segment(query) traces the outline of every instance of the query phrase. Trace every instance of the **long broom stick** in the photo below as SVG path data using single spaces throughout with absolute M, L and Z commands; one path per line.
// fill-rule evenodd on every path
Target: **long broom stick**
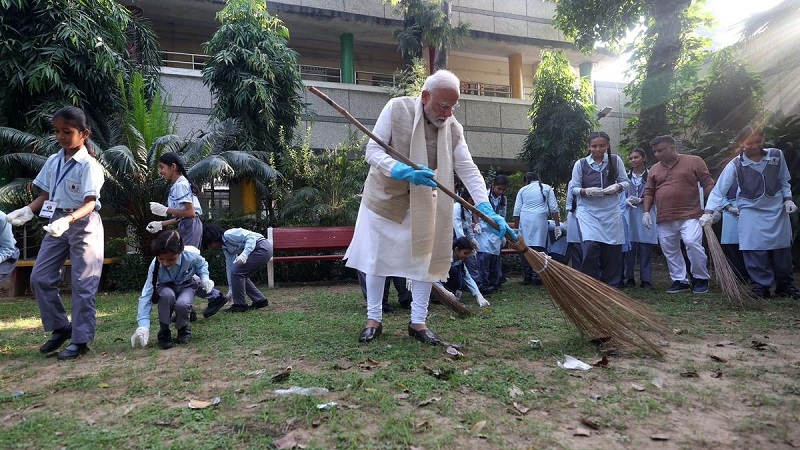
M 536 270 L 554 301 L 567 317 L 583 333 L 594 338 L 607 337 L 663 356 L 661 349 L 630 324 L 633 321 L 640 321 L 665 334 L 666 329 L 658 316 L 642 304 L 610 286 L 549 258 L 543 253 L 534 251 L 527 246 L 521 236 L 515 238 L 508 232 L 506 236 L 514 249 L 522 253 L 533 269 Z M 309 91 L 318 96 L 341 114 L 360 130 L 382 147 L 394 158 L 418 170 L 420 166 L 384 142 L 356 119 L 346 110 L 313 86 L 308 86 Z M 434 179 L 438 189 L 478 216 L 495 229 L 500 228 L 493 220 L 469 203 Z

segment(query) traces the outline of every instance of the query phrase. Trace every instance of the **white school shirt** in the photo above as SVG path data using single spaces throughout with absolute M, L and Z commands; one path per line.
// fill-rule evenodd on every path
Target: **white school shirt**
M 33 182 L 36 186 L 49 193 L 49 200 L 56 202 L 57 208 L 68 209 L 77 209 L 84 205 L 86 197 L 96 197 L 95 211 L 99 211 L 101 207 L 100 200 L 100 192 L 104 182 L 103 169 L 94 157 L 90 156 L 84 145 L 68 162 L 64 161 L 65 153 L 63 148 L 55 154 L 49 157 Z

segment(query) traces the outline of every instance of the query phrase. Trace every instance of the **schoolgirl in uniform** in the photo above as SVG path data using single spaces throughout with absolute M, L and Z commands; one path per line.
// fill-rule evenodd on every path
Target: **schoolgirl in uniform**
M 747 271 L 752 281 L 752 289 L 754 297 L 769 298 L 771 284 L 776 283 L 775 295 L 800 299 L 800 291 L 793 284 L 791 245 L 792 235 L 789 215 L 797 211 L 797 207 L 793 201 L 789 182 L 790 174 L 783 153 L 778 149 L 772 148 L 764 149 L 764 134 L 762 128 L 747 126 L 738 133 L 736 141 L 741 150 L 740 154 L 726 165 L 709 197 L 705 212 L 699 221 L 704 225 L 713 221 L 713 212 L 721 207 L 725 201 L 727 193 L 735 181 L 739 184 L 736 200 L 740 222 L 748 225 L 738 227 L 739 244 Z
M 189 245 L 197 248 L 201 246 L 203 227 L 199 216 L 202 212 L 198 209 L 199 203 L 196 196 L 197 192 L 196 187 L 188 181 L 184 158 L 172 151 L 164 154 L 159 158 L 158 169 L 160 176 L 169 182 L 173 183 L 169 190 L 167 206 L 153 201 L 150 205 L 151 212 L 155 215 L 165 217 L 172 214 L 173 219 L 162 221 L 153 221 L 148 224 L 147 229 L 152 233 L 156 233 L 162 230 L 164 226 L 178 224 L 178 230 L 185 245 Z
M 145 348 L 149 339 L 150 315 L 154 304 L 158 304 L 158 316 L 160 327 L 157 337 L 159 348 L 168 349 L 174 346 L 170 326 L 172 313 L 175 313 L 178 344 L 188 344 L 192 337 L 189 316 L 195 294 L 199 287 L 216 299 L 225 299 L 223 295 L 214 288 L 214 283 L 209 277 L 208 265 L 197 248 L 184 246 L 179 232 L 170 230 L 160 233 L 152 243 L 152 252 L 157 255 L 148 267 L 148 277 L 144 285 L 139 301 L 137 320 L 138 326 L 131 338 L 131 345 L 135 346 L 138 341 Z
M 572 183 L 570 182 L 567 189 L 567 197 L 565 207 L 567 215 L 566 224 L 567 255 L 568 261 L 572 268 L 579 270 L 583 259 L 582 244 L 583 240 L 580 231 L 576 215 L 577 205 L 577 195 L 573 194 Z
M 273 253 L 272 243 L 259 233 L 240 228 L 224 230 L 219 226 L 214 224 L 209 224 L 204 227 L 202 244 L 204 249 L 222 249 L 226 262 L 226 271 L 233 304 L 226 312 L 244 312 L 248 311 L 247 297 L 251 300 L 253 309 L 259 309 L 268 306 L 268 301 L 261 291 L 257 288 L 250 278 L 254 273 L 266 265 Z M 209 308 L 202 314 L 207 318 L 215 314 L 222 305 L 218 306 L 209 302 Z
M 744 282 L 750 282 L 746 267 L 744 263 L 744 258 L 739 246 L 739 237 L 738 233 L 739 221 L 739 211 L 737 205 L 736 197 L 738 192 L 738 184 L 735 180 L 726 193 L 726 197 L 723 201 L 721 210 L 722 216 L 722 228 L 720 236 L 720 243 L 726 258 L 736 272 L 737 277 Z
M 479 244 L 478 263 L 480 274 L 480 290 L 482 294 L 487 295 L 497 290 L 500 286 L 503 275 L 502 268 L 501 251 L 504 237 L 496 235 L 488 223 L 480 221 L 481 231 L 476 238 Z M 489 202 L 495 213 L 505 218 L 507 211 L 507 199 L 504 193 L 508 190 L 509 180 L 507 176 L 502 174 L 496 176 L 488 193 Z
M 519 231 L 528 246 L 537 251 L 545 252 L 548 241 L 548 217 L 552 218 L 555 223 L 554 232 L 554 240 L 560 238 L 561 231 L 558 205 L 552 187 L 541 182 L 538 174 L 534 172 L 528 172 L 525 176 L 526 185 L 517 192 L 513 215 Z M 538 276 L 530 266 L 524 256 L 520 255 L 521 263 L 524 275 L 523 284 L 533 284 L 540 285 L 541 281 Z
M 480 230 L 480 226 L 475 223 L 473 213 L 459 203 L 455 201 L 453 212 L 454 241 L 461 237 L 465 237 L 473 243 L 476 251 L 471 254 L 464 262 L 464 264 L 475 282 L 480 289 L 480 272 L 476 255 L 478 244 L 476 237 L 476 230 Z M 470 194 L 464 189 L 459 195 L 469 203 L 474 205 L 474 202 Z
M 576 215 L 583 241 L 582 246 L 583 258 L 580 271 L 601 280 L 614 287 L 621 287 L 622 273 L 622 247 L 625 241 L 619 193 L 628 188 L 630 184 L 626 174 L 624 164 L 619 156 L 611 154 L 610 138 L 605 132 L 593 132 L 589 137 L 589 156 L 576 161 L 572 174 L 572 194 L 578 196 Z
M 491 305 L 481 294 L 477 284 L 471 276 L 465 265 L 465 261 L 472 257 L 475 251 L 474 243 L 465 237 L 458 237 L 453 244 L 453 252 L 451 258 L 451 267 L 449 271 L 447 280 L 438 283 L 443 287 L 455 295 L 460 301 L 462 292 L 464 287 L 472 293 L 480 307 L 486 307 Z
M 43 191 L 32 203 L 9 214 L 7 218 L 13 225 L 20 226 L 32 219 L 37 211 L 41 217 L 50 218 L 31 276 L 31 286 L 36 297 L 45 331 L 53 332 L 50 339 L 39 348 L 42 353 L 49 353 L 57 350 L 69 339 L 71 344 L 57 355 L 60 360 L 76 358 L 90 350 L 86 345 L 94 340 L 96 315 L 95 298 L 102 272 L 104 253 L 104 230 L 99 214 L 101 189 L 104 182 L 103 171 L 92 150 L 85 145 L 90 133 L 87 117 L 81 109 L 76 107 L 65 107 L 54 113 L 52 121 L 55 135 L 62 149 L 48 158 L 33 183 Z M 70 322 L 58 290 L 58 284 L 61 280 L 61 268 L 68 257 L 71 261 L 72 309 Z
M 16 266 L 20 251 L 16 246 L 16 241 L 13 235 L 12 226 L 5 213 L 0 212 L 0 281 L 6 279 L 13 271 Z
M 643 149 L 637 147 L 632 150 L 629 157 L 629 161 L 631 165 L 631 170 L 628 174 L 630 185 L 625 192 L 626 196 L 624 205 L 623 216 L 628 232 L 631 247 L 625 254 L 625 287 L 632 287 L 636 285 L 635 276 L 636 255 L 639 256 L 640 288 L 652 288 L 652 248 L 658 243 L 658 239 L 656 227 L 645 228 L 642 223 L 643 209 L 641 205 L 647 180 L 648 171 L 645 164 L 646 160 L 646 155 Z M 654 218 L 656 213 L 651 213 Z

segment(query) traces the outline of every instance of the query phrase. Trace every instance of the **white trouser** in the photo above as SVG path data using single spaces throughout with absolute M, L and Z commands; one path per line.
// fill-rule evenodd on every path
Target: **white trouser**
M 382 322 L 382 312 L 383 294 L 386 277 L 366 274 L 365 278 L 367 294 L 367 318 L 374 321 Z M 412 294 L 411 315 L 411 323 L 416 324 L 425 324 L 428 310 L 432 283 L 420 281 L 413 281 L 411 290 Z
M 680 248 L 680 241 L 683 240 L 691 266 L 691 271 L 694 278 L 709 280 L 709 274 L 707 268 L 707 257 L 702 244 L 702 230 L 698 219 L 686 219 L 661 222 L 657 224 L 660 245 L 667 262 L 671 279 L 675 281 L 688 282 L 686 264 Z

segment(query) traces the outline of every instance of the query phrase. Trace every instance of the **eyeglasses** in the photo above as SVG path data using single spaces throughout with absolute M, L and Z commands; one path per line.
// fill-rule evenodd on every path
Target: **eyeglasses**
M 454 105 L 449 105 L 444 103 L 438 102 L 438 105 L 441 109 L 446 111 L 449 110 L 453 111 L 460 107 L 460 105 L 457 101 Z

